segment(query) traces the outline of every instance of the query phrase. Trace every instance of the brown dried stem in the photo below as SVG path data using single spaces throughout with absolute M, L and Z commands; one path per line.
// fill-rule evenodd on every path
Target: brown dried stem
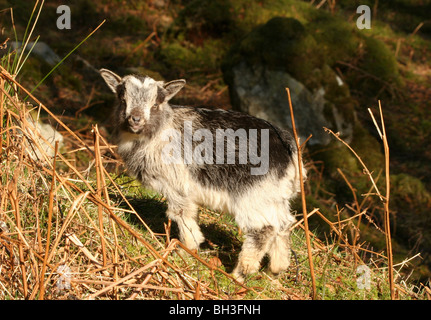
M 310 271 L 312 282 L 312 291 L 311 295 L 314 300 L 316 297 L 316 284 L 314 270 L 313 259 L 311 249 L 311 244 L 309 230 L 307 212 L 305 195 L 304 184 L 304 178 L 302 172 L 302 150 L 297 133 L 295 124 L 294 115 L 289 88 L 286 88 L 287 93 L 288 97 L 291 117 L 292 124 L 292 128 L 295 140 L 297 146 L 298 166 L 300 180 L 301 194 L 302 206 L 305 231 L 305 235 L 306 239 L 308 256 Z

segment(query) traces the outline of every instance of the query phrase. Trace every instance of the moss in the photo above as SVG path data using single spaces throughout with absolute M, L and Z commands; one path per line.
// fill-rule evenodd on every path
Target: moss
M 399 72 L 397 61 L 394 54 L 383 41 L 373 37 L 362 36 L 362 42 L 361 46 L 354 55 L 354 59 L 349 64 L 349 66 L 341 65 L 345 78 L 350 87 L 355 88 L 356 91 L 361 92 L 369 97 L 378 96 L 382 99 L 387 97 L 388 99 L 393 96 L 394 91 L 402 86 L 403 82 Z
M 311 17 L 311 21 L 307 24 L 307 28 L 319 44 L 320 50 L 322 50 L 327 58 L 327 62 L 330 66 L 334 66 L 339 61 L 348 62 L 354 59 L 363 41 L 362 37 L 358 33 L 356 28 L 341 17 L 335 16 L 323 11 L 315 12 Z
M 404 173 L 393 175 L 391 177 L 391 184 L 392 188 L 391 192 L 394 197 L 396 202 L 404 203 L 424 208 L 431 206 L 431 195 L 430 193 L 420 179 L 417 178 Z
M 50 69 L 49 65 L 43 61 L 35 57 L 29 57 L 20 72 L 18 78 L 20 82 L 26 83 L 30 83 L 31 87 L 36 85 L 45 75 Z
M 337 168 L 350 172 L 358 172 L 359 168 L 358 161 L 349 149 L 339 141 L 333 141 L 318 152 L 313 159 L 316 161 L 322 161 L 324 164 L 325 171 L 329 175 L 333 177 L 337 174 Z
M 178 65 L 179 64 L 185 64 L 189 63 L 189 62 L 191 58 L 189 58 L 193 55 L 192 52 L 180 44 L 178 43 L 167 43 L 161 48 L 160 53 L 161 57 L 166 61 L 168 61 L 172 64 Z
M 110 31 L 114 34 L 118 35 L 119 31 L 121 31 L 126 34 L 143 34 L 150 33 L 144 20 L 137 16 L 133 15 L 127 15 L 118 16 L 114 16 L 109 22 L 108 26 Z
M 431 243 L 431 237 L 429 231 L 431 227 L 431 216 L 430 212 L 431 206 L 431 194 L 421 180 L 408 174 L 403 173 L 391 175 L 391 190 L 390 205 L 392 218 L 392 233 L 395 238 L 402 242 L 403 245 L 413 250 L 420 251 L 423 257 L 425 258 L 424 263 L 429 265 L 429 258 Z M 425 275 L 420 273 L 415 276 L 422 277 Z M 427 268 L 425 272 L 430 272 Z
M 174 72 L 179 74 L 190 73 L 194 70 L 200 71 L 204 68 L 208 72 L 217 72 L 220 65 L 220 56 L 224 49 L 224 46 L 222 41 L 215 39 L 209 39 L 201 46 L 196 46 L 191 43 L 184 41 L 168 41 L 164 42 L 157 53 L 166 66 L 170 73 Z
M 320 54 L 317 43 L 311 35 L 309 35 L 304 27 L 298 20 L 292 18 L 276 17 L 270 20 L 265 24 L 255 29 L 251 32 L 241 41 L 232 47 L 230 51 L 225 57 L 223 65 L 223 69 L 226 73 L 227 78 L 229 78 L 229 70 L 238 63 L 244 60 L 251 65 L 263 65 L 272 70 L 284 71 L 290 74 L 296 79 L 306 84 L 310 74 L 314 69 L 322 67 L 324 63 L 324 56 Z
M 384 156 L 382 148 L 382 143 L 369 133 L 365 128 L 358 124 L 356 125 L 354 130 L 353 139 L 350 145 L 361 158 L 371 172 L 377 172 L 384 169 Z
M 352 151 L 339 141 L 334 139 L 330 144 L 324 147 L 320 146 L 310 146 L 309 148 L 315 162 L 323 164 L 323 180 L 325 184 L 324 189 L 334 194 L 339 203 L 351 202 L 352 198 L 352 194 L 344 179 L 337 170 L 340 169 L 346 177 L 350 184 L 354 186 L 357 195 L 368 193 L 371 187 L 370 179 L 364 173 L 364 169 Z M 357 123 L 354 128 L 352 141 L 349 144 L 365 164 L 372 174 L 375 179 L 380 170 L 384 170 L 384 157 L 381 145 L 378 140 L 359 124 Z M 379 189 L 384 191 L 384 179 L 379 179 L 377 183 Z
M 397 62 L 394 55 L 385 44 L 381 41 L 375 38 L 371 37 L 367 37 L 365 40 L 365 46 L 366 44 L 364 59 L 362 65 L 363 69 L 368 72 L 385 81 L 392 84 L 400 84 L 400 77 Z
M 318 88 L 323 88 L 325 92 L 325 99 L 327 102 L 325 105 L 324 114 L 326 119 L 335 127 L 336 120 L 334 118 L 333 108 L 335 108 L 338 114 L 342 116 L 345 124 L 354 124 L 356 121 L 355 109 L 359 103 L 350 94 L 349 86 L 344 82 L 340 84 L 336 74 L 330 67 L 330 66 L 326 64 L 320 69 L 314 69 L 308 82 L 310 87 L 315 89 Z
M 291 0 L 269 0 L 259 1 L 239 0 L 231 1 L 231 8 L 233 17 L 235 17 L 235 29 L 231 32 L 237 37 L 242 38 L 244 34 L 247 34 L 260 25 L 262 25 L 275 17 L 291 17 L 296 19 L 302 23 L 306 23 L 308 21 L 307 14 L 310 11 L 316 11 L 313 7 L 303 1 Z
M 420 23 L 428 20 L 431 9 L 431 2 L 429 1 L 418 0 L 414 1 L 410 0 L 403 0 L 381 1 L 377 3 L 373 0 L 341 0 L 336 3 L 344 8 L 348 9 L 350 11 L 354 11 L 360 5 L 367 5 L 371 8 L 378 4 L 377 19 L 383 21 L 394 29 L 396 30 L 400 30 L 408 34 L 410 34 Z M 421 29 L 422 32 L 426 30 Z
M 367 92 L 370 95 L 375 95 L 380 92 L 382 87 L 391 90 L 391 86 L 397 87 L 402 84 L 397 62 L 393 52 L 387 46 L 383 41 L 358 30 L 354 23 L 349 23 L 345 19 L 331 14 L 324 12 L 312 12 L 306 27 L 310 34 L 314 37 L 325 57 L 327 64 L 331 67 L 340 67 L 350 86 L 363 92 Z M 354 67 L 346 67 L 345 63 L 349 64 Z M 339 62 L 343 62 L 340 66 Z

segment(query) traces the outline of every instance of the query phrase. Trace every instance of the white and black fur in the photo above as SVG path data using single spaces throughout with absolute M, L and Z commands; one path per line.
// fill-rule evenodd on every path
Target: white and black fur
M 300 189 L 296 143 L 288 132 L 274 127 L 266 121 L 237 112 L 169 105 L 169 100 L 183 88 L 186 80 L 177 80 L 165 83 L 146 76 L 128 75 L 123 78 L 108 70 L 102 68 L 100 72 L 110 89 L 117 95 L 118 101 L 114 111 L 114 118 L 119 154 L 124 161 L 129 172 L 143 183 L 164 195 L 168 203 L 167 216 L 178 224 L 180 240 L 190 249 L 198 249 L 204 238 L 198 224 L 198 207 L 203 206 L 232 214 L 245 237 L 238 261 L 233 274 L 239 281 L 243 281 L 246 275 L 258 271 L 263 256 L 268 253 L 270 260 L 270 270 L 275 274 L 287 269 L 290 263 L 290 233 L 289 229 L 296 220 L 290 212 L 290 202 Z M 184 121 L 191 121 L 194 128 L 207 128 L 213 133 L 219 128 L 243 129 L 269 129 L 269 168 L 266 174 L 258 175 L 250 175 L 251 164 L 203 164 L 191 163 L 165 164 L 161 157 L 162 149 L 168 142 L 162 138 L 162 131 L 172 128 L 184 132 Z

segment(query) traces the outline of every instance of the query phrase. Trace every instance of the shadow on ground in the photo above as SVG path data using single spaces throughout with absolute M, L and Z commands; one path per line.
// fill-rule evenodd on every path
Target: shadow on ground
M 208 223 L 205 221 L 200 221 L 200 226 L 206 240 L 200 247 L 201 251 L 206 252 L 210 252 L 211 256 L 215 256 L 219 258 L 226 271 L 231 272 L 236 264 L 239 252 L 241 248 L 241 242 L 233 233 L 214 222 Z M 136 211 L 142 219 L 155 234 L 166 234 L 165 226 L 169 221 L 166 215 L 167 206 L 165 202 L 155 198 L 139 198 L 127 197 L 128 201 Z M 131 224 L 143 228 L 141 221 L 133 214 L 128 214 L 127 221 Z M 179 231 L 176 223 L 172 222 L 170 233 L 170 237 L 179 239 Z M 120 206 L 126 208 L 124 201 Z

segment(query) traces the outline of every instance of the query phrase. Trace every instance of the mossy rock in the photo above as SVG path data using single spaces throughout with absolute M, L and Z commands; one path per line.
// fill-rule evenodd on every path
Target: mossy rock
M 370 97 L 377 96 L 381 98 L 392 97 L 395 91 L 403 86 L 403 82 L 399 70 L 398 64 L 394 54 L 383 41 L 376 38 L 360 35 L 357 39 L 361 45 L 353 52 L 343 59 L 337 59 L 342 63 L 338 65 L 342 71 L 345 78 L 350 87 Z
M 175 77 L 182 76 L 186 72 L 190 74 L 194 70 L 212 72 L 218 72 L 220 64 L 221 55 L 219 54 L 226 48 L 221 40 L 213 39 L 209 39 L 199 47 L 187 41 L 183 41 L 176 39 L 178 40 L 163 41 L 156 56 L 165 64 L 165 70 L 160 73 L 167 74 L 171 77 Z
M 364 40 L 362 36 L 358 33 L 358 29 L 344 19 L 340 17 L 332 15 L 324 11 L 317 11 L 312 14 L 309 22 L 306 27 L 316 40 L 319 45 L 320 50 L 325 54 L 327 65 L 334 66 L 338 61 L 349 62 L 354 60 L 357 55 L 359 49 L 363 44 Z
M 391 92 L 403 84 L 400 76 L 397 62 L 394 54 L 382 40 L 365 34 L 359 31 L 354 23 L 349 23 L 344 19 L 335 15 L 331 15 L 323 11 L 318 11 L 310 13 L 310 20 L 305 27 L 319 45 L 319 48 L 325 58 L 325 62 L 332 68 L 336 66 L 340 68 L 345 76 L 350 87 L 354 88 L 359 91 L 365 92 L 369 95 L 376 95 L 382 92 L 382 88 L 386 89 L 386 92 Z
M 320 14 L 306 25 L 293 18 L 281 17 L 274 17 L 265 24 L 256 28 L 232 47 L 225 57 L 222 66 L 226 84 L 232 84 L 232 68 L 244 60 L 248 65 L 261 65 L 270 70 L 284 71 L 303 84 L 312 91 L 322 88 L 325 90 L 325 98 L 336 106 L 338 112 L 350 121 L 354 121 L 354 110 L 358 103 L 350 95 L 349 87 L 347 83 L 340 84 L 336 79 L 337 75 L 332 69 L 336 62 L 340 60 L 346 61 L 350 57 L 354 56 L 362 40 L 358 35 L 354 34 L 350 25 L 339 18 L 333 17 L 326 14 Z
M 308 82 L 311 88 L 318 88 L 322 87 L 325 91 L 325 98 L 330 101 L 333 102 L 340 98 L 350 97 L 350 91 L 348 85 L 342 81 L 340 78 L 337 81 L 337 75 L 329 65 L 325 63 L 320 69 L 314 69 L 312 73 L 309 75 L 310 79 Z
M 328 146 L 322 147 L 320 146 L 312 148 L 312 153 L 314 153 L 313 160 L 323 162 L 327 175 L 333 177 L 338 174 L 337 169 L 339 168 L 345 172 L 356 173 L 363 173 L 363 168 L 358 159 L 348 147 L 334 138 L 334 140 Z M 375 172 L 380 169 L 384 169 L 384 156 L 382 152 L 382 148 L 378 141 L 364 128 L 357 122 L 354 129 L 353 138 L 349 145 L 352 148 L 365 164 L 370 171 Z
M 431 225 L 431 194 L 421 180 L 408 174 L 401 173 L 391 175 L 390 211 L 391 210 L 392 223 L 391 227 L 393 236 L 409 248 L 415 247 L 424 259 L 423 263 L 427 266 L 422 274 L 416 276 L 426 278 L 430 276 L 429 270 L 431 249 L 431 236 L 429 232 Z
M 321 68 L 324 64 L 324 56 L 320 54 L 317 42 L 308 33 L 304 26 L 297 19 L 282 17 L 274 17 L 265 24 L 256 28 L 231 48 L 230 52 L 226 56 L 222 67 L 228 84 L 232 67 L 243 61 L 250 65 L 263 65 L 270 70 L 287 72 L 293 77 L 307 86 L 307 82 L 312 71 L 317 68 Z
M 364 173 L 364 169 L 359 160 L 348 147 L 334 138 L 330 144 L 324 147 L 320 146 L 310 147 L 310 154 L 313 154 L 313 160 L 322 163 L 324 168 L 323 173 L 325 177 L 326 184 L 325 188 L 336 195 L 338 201 L 349 201 L 353 198 L 351 191 L 344 179 L 338 171 L 339 168 L 354 187 L 358 196 L 369 192 L 371 185 L 369 177 Z M 381 146 L 375 137 L 374 137 L 364 128 L 358 123 L 356 123 L 353 134 L 353 138 L 349 145 L 365 164 L 375 179 L 380 170 L 384 170 L 384 157 Z M 377 182 L 379 189 L 383 189 L 382 183 L 385 181 L 381 179 Z
M 367 37 L 365 40 L 365 53 L 363 57 L 363 61 L 361 62 L 360 66 L 364 71 L 374 75 L 377 79 L 370 77 L 366 78 L 366 82 L 363 87 L 371 90 L 376 87 L 382 87 L 382 84 L 389 85 L 400 85 L 402 84 L 396 59 L 393 53 L 389 49 L 381 40 L 371 37 Z
M 324 172 L 327 176 L 334 177 L 339 174 L 337 172 L 338 167 L 344 171 L 351 172 L 359 172 L 359 165 L 358 161 L 351 151 L 343 144 L 338 141 L 333 141 L 325 147 L 318 146 L 320 147 L 311 148 L 310 153 L 313 153 L 313 160 L 323 162 L 324 166 Z
M 403 204 L 403 207 L 408 206 L 421 207 L 427 211 L 431 205 L 431 193 L 427 189 L 424 183 L 419 179 L 410 175 L 403 173 L 391 175 L 391 193 L 394 198 L 396 203 Z
M 359 156 L 371 172 L 377 172 L 384 169 L 385 162 L 383 150 L 383 146 L 382 142 L 378 140 L 366 129 L 358 123 L 354 130 L 353 140 L 350 144 L 351 146 Z
M 326 102 L 324 112 L 325 118 L 332 124 L 331 128 L 337 128 L 337 130 L 348 134 L 346 136 L 351 136 L 354 127 L 357 121 L 355 110 L 359 103 L 351 96 L 349 87 L 347 83 L 343 82 L 331 68 L 327 63 L 320 69 L 315 69 L 310 76 L 309 85 L 313 88 L 323 88 L 325 93 L 324 95 Z
M 262 103 L 258 104 L 260 109 L 267 108 L 271 110 L 251 114 L 260 117 L 271 114 L 272 109 L 283 110 L 283 100 L 271 99 L 279 94 L 285 95 L 285 91 L 272 91 L 272 87 L 268 88 L 269 84 L 274 87 L 293 86 L 286 81 L 288 75 L 308 90 L 310 102 L 303 105 L 297 101 L 297 108 L 303 113 L 298 118 L 299 123 L 308 130 L 313 126 L 319 128 L 313 132 L 314 139 L 311 143 L 316 143 L 326 144 L 328 139 L 320 139 L 323 131 L 322 126 L 341 132 L 344 138 L 351 139 L 356 119 L 355 109 L 358 103 L 350 94 L 349 86 L 334 71 L 326 62 L 325 50 L 320 50 L 320 46 L 310 33 L 309 29 L 296 19 L 284 17 L 274 17 L 265 24 L 256 28 L 240 41 L 234 45 L 225 57 L 222 66 L 225 81 L 229 86 L 231 101 L 234 108 L 248 112 L 252 109 L 243 106 L 256 96 L 267 96 L 261 101 L 272 101 L 268 104 Z M 255 94 L 247 95 L 246 102 L 242 105 L 237 92 L 252 90 Z M 289 127 L 290 117 L 287 123 L 267 116 L 266 119 L 272 121 L 282 127 Z M 279 74 L 283 75 L 281 82 L 271 81 Z M 295 90 L 291 90 L 293 98 L 295 104 Z M 307 120 L 314 122 L 312 126 L 306 124 Z M 266 76 L 272 80 L 262 80 Z M 257 94 L 259 90 L 264 93 Z M 314 119 L 310 114 L 314 113 Z M 255 85 L 253 80 L 257 80 Z

